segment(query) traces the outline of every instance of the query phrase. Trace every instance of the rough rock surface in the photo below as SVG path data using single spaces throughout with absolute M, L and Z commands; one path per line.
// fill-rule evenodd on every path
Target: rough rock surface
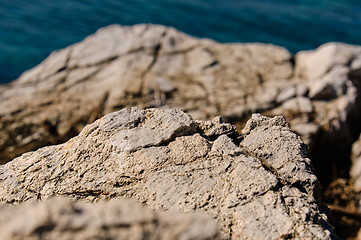
M 359 123 L 361 120 L 360 112 L 361 106 L 360 98 L 361 66 L 361 47 L 339 43 L 328 43 L 320 47 L 314 51 L 306 51 L 296 54 L 295 79 L 299 78 L 307 86 L 306 99 L 312 107 L 312 110 L 303 103 L 303 111 L 300 106 L 295 105 L 293 113 L 297 115 L 293 121 L 286 111 L 272 111 L 278 113 L 282 112 L 291 123 L 291 128 L 301 135 L 307 144 L 314 150 L 310 158 L 314 160 L 316 169 L 320 170 L 318 176 L 324 179 L 333 175 L 347 177 L 350 164 L 349 158 L 350 156 L 352 143 L 357 139 L 361 129 Z
M 5 162 L 25 152 L 44 146 L 65 141 L 79 133 L 84 126 L 107 113 L 126 107 L 137 106 L 141 108 L 167 106 L 182 108 L 198 119 L 208 119 L 217 115 L 242 116 L 256 110 L 267 108 L 268 100 L 255 101 L 257 89 L 261 92 L 268 80 L 289 78 L 292 74 L 291 55 L 285 48 L 262 44 L 220 44 L 208 39 L 197 39 L 163 26 L 142 24 L 131 27 L 123 27 L 116 25 L 101 29 L 81 42 L 53 53 L 41 64 L 25 73 L 17 80 L 8 85 L 0 86 L 0 161 Z M 246 106 L 252 104 L 251 109 Z
M 330 43 L 322 46 L 316 50 L 297 53 L 295 60 L 286 49 L 272 45 L 258 44 L 220 44 L 207 39 L 197 39 L 163 26 L 142 24 L 131 27 L 111 26 L 100 30 L 83 41 L 53 53 L 40 65 L 24 73 L 19 79 L 8 85 L 0 86 L 0 161 L 5 162 L 23 153 L 47 145 L 64 142 L 79 133 L 84 126 L 107 113 L 126 107 L 137 106 L 142 108 L 155 106 L 166 108 L 173 107 L 182 108 L 196 119 L 210 119 L 217 115 L 223 116 L 226 120 L 243 127 L 246 119 L 254 112 L 260 112 L 266 115 L 284 115 L 292 127 L 310 147 L 310 155 L 317 169 L 322 169 L 325 174 L 318 173 L 322 180 L 328 180 L 332 169 L 338 169 L 342 174 L 348 171 L 346 164 L 352 143 L 358 136 L 360 129 L 357 124 L 360 120 L 359 82 L 361 78 L 361 47 L 337 43 Z
M 280 239 L 284 238 L 309 239 L 331 239 L 336 237 L 320 202 L 320 185 L 312 170 L 311 163 L 307 156 L 306 147 L 298 136 L 290 130 L 288 124 L 283 117 L 267 118 L 255 113 L 248 122 L 239 137 L 235 131 L 235 127 L 224 123 L 218 118 L 206 122 L 192 119 L 188 114 L 176 109 L 153 109 L 141 110 L 134 108 L 119 111 L 107 115 L 84 128 L 81 133 L 64 144 L 42 148 L 34 152 L 27 153 L 0 167 L 0 203 L 19 203 L 32 199 L 45 199 L 55 196 L 66 196 L 79 201 L 97 202 L 120 197 L 133 198 L 146 205 L 159 210 L 179 210 L 183 212 L 204 212 L 214 217 L 220 226 L 223 238 L 232 239 Z
M 132 239 L 136 240 L 149 239 L 159 239 L 168 240 L 172 239 L 189 240 L 205 240 L 220 239 L 216 222 L 211 217 L 198 214 L 187 214 L 155 212 L 148 208 L 142 207 L 133 200 L 126 199 L 112 200 L 104 204 L 75 203 L 68 199 L 64 198 L 55 198 L 44 201 L 34 201 L 25 203 L 18 206 L 0 206 L 0 230 L 1 234 L 0 239 L 9 240 L 21 239 L 25 240 L 46 239 L 80 240 L 84 239 Z

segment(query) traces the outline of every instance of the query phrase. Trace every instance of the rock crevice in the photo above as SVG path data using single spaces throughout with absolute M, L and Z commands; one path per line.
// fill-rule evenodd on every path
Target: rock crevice
M 35 152 L 27 153 L 0 167 L 0 203 L 20 203 L 33 199 L 43 200 L 60 195 L 79 201 L 96 202 L 122 197 L 132 198 L 154 209 L 159 210 L 206 213 L 214 217 L 220 226 L 222 239 L 277 239 L 285 236 L 304 238 L 331 239 L 336 238 L 326 216 L 320 209 L 321 203 L 318 197 L 320 190 L 318 181 L 309 166 L 310 162 L 299 137 L 291 131 L 283 117 L 268 118 L 255 114 L 247 123 L 243 131 L 243 139 L 239 140 L 234 126 L 222 122 L 219 117 L 209 121 L 193 120 L 188 114 L 176 109 L 145 109 L 131 108 L 111 113 L 85 127 L 78 136 L 61 145 L 42 148 Z

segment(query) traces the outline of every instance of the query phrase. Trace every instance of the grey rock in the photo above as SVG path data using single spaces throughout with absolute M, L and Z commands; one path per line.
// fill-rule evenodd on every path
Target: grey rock
M 347 90 L 347 86 L 348 76 L 349 71 L 346 67 L 342 66 L 335 69 L 333 69 L 322 78 L 317 81 L 312 83 L 310 87 L 309 97 L 313 99 L 326 99 L 326 100 L 335 98 L 341 96 L 345 94 Z
M 361 77 L 361 47 L 338 43 L 328 43 L 312 51 L 304 51 L 297 53 L 295 58 L 285 49 L 277 46 L 265 44 L 221 44 L 208 39 L 197 39 L 173 29 L 158 25 L 141 24 L 129 27 L 114 25 L 101 29 L 81 42 L 55 52 L 36 67 L 26 72 L 17 80 L 8 85 L 0 85 L 0 162 L 4 163 L 23 153 L 48 145 L 63 143 L 80 132 L 83 127 L 108 113 L 127 107 L 138 107 L 181 108 L 195 119 L 205 120 L 220 116 L 242 128 L 252 113 L 259 112 L 267 116 L 284 115 L 292 127 L 297 125 L 299 134 L 309 130 L 299 130 L 300 126 L 314 126 L 319 129 L 315 134 L 300 135 L 310 146 L 310 155 L 319 171 L 318 176 L 327 183 L 332 168 L 342 169 L 345 157 L 349 155 L 351 145 L 358 136 L 361 129 L 355 125 L 361 120 L 360 107 L 359 84 Z M 336 167 L 328 162 L 333 157 Z
M 252 109 L 259 109 L 269 105 L 269 101 L 277 95 L 277 91 L 272 88 L 267 99 L 255 101 L 256 90 L 270 89 L 259 85 L 261 80 L 266 86 L 269 81 L 288 78 L 292 75 L 291 55 L 286 49 L 272 45 L 260 44 L 220 44 L 207 39 L 197 39 L 170 28 L 158 25 L 141 24 L 130 27 L 114 25 L 101 29 L 81 42 L 53 53 L 41 64 L 25 73 L 17 80 L 8 85 L 0 87 L 0 162 L 6 162 L 23 153 L 43 146 L 64 142 L 78 134 L 85 125 L 108 113 L 127 107 L 172 107 L 181 108 L 202 120 L 212 118 L 218 115 L 228 116 L 248 114 L 250 110 L 246 105 L 253 102 Z M 244 106 L 242 111 L 237 110 L 239 105 Z M 241 103 L 245 98 L 247 103 Z
M 277 98 L 277 102 L 283 102 L 287 100 L 296 96 L 297 94 L 297 87 L 295 85 L 291 85 L 290 87 L 283 89 L 280 93 Z
M 280 108 L 276 109 L 273 110 L 273 113 L 277 114 L 288 113 L 286 112 L 299 113 L 312 113 L 314 110 L 312 103 L 310 99 L 305 97 L 296 97 L 286 101 L 282 104 Z
M 310 148 L 313 148 L 314 140 L 321 130 L 321 127 L 317 124 L 310 122 L 312 123 L 303 123 L 295 124 L 291 126 L 292 130 L 299 135 L 303 136 L 302 137 L 303 142 Z
M 338 169 L 338 172 L 344 172 L 348 170 L 344 160 L 349 157 L 351 145 L 358 136 L 361 130 L 359 124 L 361 117 L 359 82 L 361 78 L 357 73 L 358 64 L 361 54 L 361 47 L 340 43 L 327 43 L 312 51 L 303 51 L 296 54 L 295 74 L 296 82 L 304 84 L 307 84 L 308 91 L 304 96 L 310 98 L 314 110 L 307 113 L 299 111 L 288 113 L 284 111 L 280 107 L 276 108 L 276 112 L 285 116 L 290 123 L 292 127 L 299 126 L 294 130 L 301 134 L 302 138 L 310 147 L 310 156 L 313 161 L 319 177 L 326 183 L 332 180 L 330 176 L 332 169 Z M 310 130 L 301 130 L 300 126 L 310 126 L 310 123 L 315 131 L 311 134 Z
M 298 97 L 302 97 L 306 96 L 309 90 L 308 84 L 300 79 L 295 79 L 291 81 L 285 81 L 285 86 L 279 86 L 279 92 L 277 93 L 277 97 L 276 101 L 279 103 L 282 103 L 292 98 Z M 272 85 L 268 86 L 272 89 L 276 89 L 274 85 Z
M 65 240 L 80 239 L 151 239 L 181 239 L 187 240 L 196 239 L 203 240 L 220 239 L 217 224 L 211 217 L 199 214 L 182 214 L 174 212 L 155 212 L 150 209 L 137 204 L 134 200 L 126 199 L 111 200 L 105 203 L 94 203 L 94 204 L 74 202 L 68 199 L 59 197 L 41 201 L 32 201 L 19 205 L 10 205 L 0 206 L 0 228 L 1 234 L 0 239 L 8 240 L 19 239 L 29 240 L 42 239 L 61 239 Z
M 352 61 L 357 60 L 356 56 L 360 55 L 361 51 L 361 46 L 355 46 L 342 43 L 328 43 L 321 46 L 315 51 L 305 51 L 299 52 L 296 56 L 296 63 L 295 74 L 305 79 L 310 80 L 318 79 L 327 74 L 331 70 L 340 66 L 341 67 L 346 66 L 352 64 Z
M 305 83 L 299 83 L 297 86 L 297 96 L 306 96 L 306 94 L 307 94 L 309 90 L 307 84 Z
M 156 210 L 207 213 L 216 219 L 219 225 L 222 239 L 277 239 L 285 237 L 299 239 L 337 239 L 320 203 L 320 185 L 314 174 L 310 161 L 307 157 L 306 147 L 298 136 L 291 131 L 288 124 L 283 117 L 270 118 L 259 115 L 253 115 L 244 128 L 242 136 L 238 136 L 233 126 L 224 123 L 218 118 L 206 122 L 192 120 L 190 116 L 180 110 L 172 109 L 152 109 L 142 110 L 134 108 L 111 113 L 85 127 L 78 136 L 73 138 L 64 144 L 42 148 L 34 152 L 27 153 L 0 167 L 0 203 L 20 203 L 33 199 L 47 199 L 54 196 L 66 196 L 78 201 L 99 202 L 122 197 L 132 198 Z

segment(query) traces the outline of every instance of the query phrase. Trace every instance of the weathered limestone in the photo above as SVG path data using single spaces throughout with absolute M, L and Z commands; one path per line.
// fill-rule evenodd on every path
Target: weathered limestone
M 259 112 L 268 115 L 284 115 L 289 122 L 292 129 L 298 133 L 309 147 L 310 155 L 315 164 L 318 175 L 325 183 L 330 179 L 330 169 L 338 169 L 341 175 L 349 170 L 346 167 L 351 147 L 361 130 L 358 123 L 361 119 L 360 115 L 359 84 L 361 77 L 361 47 L 338 43 L 328 43 L 313 51 L 306 51 L 298 53 L 295 58 L 284 48 L 263 44 L 220 44 L 208 39 L 197 39 L 163 26 L 142 24 L 131 27 L 111 26 L 101 29 L 81 42 L 55 52 L 38 66 L 24 73 L 19 79 L 8 85 L 0 86 L 0 162 L 6 162 L 23 153 L 43 146 L 64 142 L 78 134 L 85 125 L 106 114 L 125 107 L 159 107 L 166 108 L 175 107 L 183 109 L 195 118 L 205 120 L 219 115 L 241 127 L 252 113 Z
M 63 144 L 42 148 L 34 152 L 27 153 L 0 167 L 0 203 L 20 203 L 33 199 L 47 199 L 53 196 L 66 196 L 78 201 L 97 202 L 122 197 L 133 198 L 154 209 L 161 210 L 206 213 L 214 217 L 220 226 L 222 239 L 277 239 L 284 238 L 307 239 L 332 239 L 336 238 L 320 203 L 320 185 L 312 170 L 311 163 L 307 156 L 306 147 L 298 136 L 290 131 L 288 124 L 283 117 L 267 118 L 255 113 L 248 122 L 239 137 L 234 126 L 220 122 L 220 117 L 208 122 L 194 120 L 184 112 L 174 109 L 155 109 L 141 110 L 133 108 L 119 111 L 107 115 L 84 128 L 78 136 Z
M 25 152 L 36 149 L 41 146 L 62 142 L 77 134 L 87 124 L 105 114 L 127 106 L 150 107 L 154 106 L 179 107 L 190 113 L 197 119 L 206 119 L 221 114 L 225 116 L 248 116 L 250 109 L 245 106 L 252 104 L 252 111 L 265 108 L 269 103 L 267 99 L 261 99 L 260 103 L 254 101 L 257 89 L 272 79 L 287 79 L 292 75 L 291 56 L 287 50 L 276 46 L 260 44 L 221 44 L 205 39 L 196 39 L 168 27 L 142 24 L 132 27 L 110 26 L 99 31 L 81 42 L 53 53 L 40 65 L 24 73 L 17 81 L 5 86 L 0 86 L 0 161 L 5 162 Z
M 311 149 L 311 157 L 314 161 L 316 169 L 319 169 L 318 176 L 324 179 L 330 179 L 331 173 L 333 169 L 337 169 L 339 175 L 344 177 L 347 175 L 349 159 L 352 144 L 358 136 L 361 129 L 359 125 L 361 104 L 360 100 L 359 91 L 361 76 L 356 74 L 361 68 L 361 47 L 338 43 L 328 43 L 320 47 L 314 51 L 306 51 L 296 54 L 295 78 L 300 78 L 303 82 L 307 86 L 308 90 L 305 96 L 310 100 L 314 111 L 307 111 L 311 109 L 304 104 L 304 110 L 296 111 L 295 114 L 302 114 L 294 120 L 290 120 L 291 124 L 291 128 L 301 135 Z M 287 116 L 287 113 L 283 112 L 282 114 Z M 282 108 L 278 113 L 282 112 Z
M 182 214 L 174 212 L 162 213 L 164 212 L 155 212 L 147 208 L 142 207 L 133 200 L 126 199 L 112 200 L 103 204 L 99 203 L 94 204 L 84 203 L 77 203 L 65 198 L 56 198 L 45 201 L 34 201 L 14 206 L 0 206 L 0 230 L 1 234 L 0 239 L 12 240 L 19 239 L 27 240 L 40 239 L 58 240 L 59 239 L 67 240 L 80 239 L 132 239 L 136 240 L 149 239 L 164 239 L 205 240 L 220 239 L 216 222 L 208 216 L 197 214 Z

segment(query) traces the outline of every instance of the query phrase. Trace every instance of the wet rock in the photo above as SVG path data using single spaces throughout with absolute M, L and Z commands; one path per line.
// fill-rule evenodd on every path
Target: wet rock
M 247 123 L 240 136 L 235 132 L 235 128 L 217 118 L 211 121 L 192 120 L 190 116 L 180 110 L 172 109 L 151 109 L 143 110 L 132 108 L 119 111 L 107 115 L 84 128 L 81 133 L 64 144 L 41 148 L 35 152 L 27 153 L 0 167 L 0 203 L 20 203 L 33 199 L 47 199 L 54 196 L 65 196 L 81 202 L 99 202 L 121 197 L 133 198 L 140 202 L 157 210 L 206 213 L 214 217 L 219 224 L 223 239 L 277 239 L 285 237 L 299 239 L 332 239 L 336 237 L 320 202 L 320 184 L 314 174 L 305 146 L 299 137 L 291 131 L 287 122 L 283 117 L 270 118 L 255 114 Z
M 105 203 L 97 203 L 93 204 L 74 202 L 65 198 L 54 198 L 44 201 L 33 201 L 19 205 L 10 205 L 0 206 L 0 224 L 1 238 L 9 240 L 16 239 L 84 239 L 149 239 L 195 239 L 204 240 L 219 239 L 218 228 L 214 220 L 208 216 L 197 214 L 182 214 L 174 212 L 155 212 L 148 208 L 140 206 L 134 200 L 126 199 L 111 200 Z

